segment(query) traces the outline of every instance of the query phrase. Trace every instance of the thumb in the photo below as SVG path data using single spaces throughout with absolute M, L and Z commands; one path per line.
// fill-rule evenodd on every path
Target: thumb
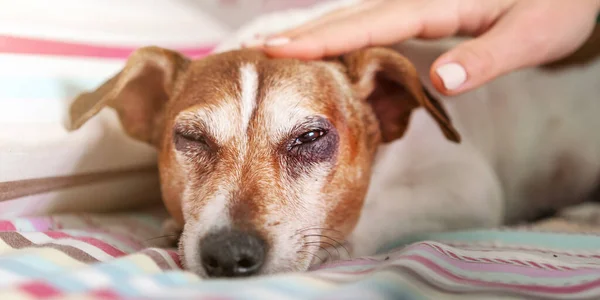
M 543 1 L 524 1 L 520 2 L 497 21 L 495 25 L 482 35 L 477 38 L 466 41 L 442 55 L 433 63 L 430 73 L 431 80 L 436 88 L 441 92 L 448 95 L 455 95 L 478 87 L 497 77 L 517 69 L 539 65 L 567 56 L 583 44 L 593 31 L 596 13 L 587 6 L 563 1 Z M 581 17 L 574 20 L 573 15 Z
M 548 59 L 551 41 L 548 30 L 539 30 L 537 26 L 530 26 L 531 21 L 523 19 L 524 15 L 517 12 L 517 14 L 509 12 L 490 29 L 479 37 L 465 41 L 442 55 L 433 64 L 429 75 L 434 85 L 439 91 L 448 95 L 454 95 L 476 88 L 501 75 L 517 69 L 538 64 Z

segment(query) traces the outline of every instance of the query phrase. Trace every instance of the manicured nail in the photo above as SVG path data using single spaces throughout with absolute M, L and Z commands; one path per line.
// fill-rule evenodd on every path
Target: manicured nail
M 257 36 L 250 40 L 243 42 L 242 45 L 243 48 L 253 48 L 262 46 L 266 43 L 265 42 L 264 38 Z
M 437 74 L 441 79 L 445 88 L 448 90 L 454 90 L 458 88 L 465 82 L 467 78 L 467 74 L 465 69 L 461 65 L 457 63 L 448 63 L 437 68 L 436 71 Z
M 277 38 L 272 38 L 265 41 L 267 42 L 263 43 L 268 47 L 274 47 L 281 46 L 287 44 L 291 41 L 290 38 L 284 37 L 275 37 Z

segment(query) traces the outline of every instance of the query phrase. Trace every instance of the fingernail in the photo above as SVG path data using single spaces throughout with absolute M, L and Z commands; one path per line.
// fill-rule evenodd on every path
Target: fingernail
M 279 37 L 275 38 L 267 39 L 264 44 L 268 47 L 274 47 L 281 46 L 287 44 L 291 41 L 290 38 L 284 37 Z
M 448 90 L 454 90 L 458 88 L 465 82 L 467 78 L 467 74 L 465 69 L 460 64 L 456 63 L 448 63 L 437 68 L 436 73 L 441 79 L 445 88 Z
M 242 44 L 243 49 L 244 48 L 253 48 L 261 46 L 265 44 L 265 42 L 264 38 L 257 36 L 252 39 L 244 42 Z

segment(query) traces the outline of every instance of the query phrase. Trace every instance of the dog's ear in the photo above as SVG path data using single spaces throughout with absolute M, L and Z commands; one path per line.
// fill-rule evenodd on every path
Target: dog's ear
M 347 74 L 358 96 L 369 102 L 379 120 L 383 142 L 390 142 L 403 136 L 408 126 L 411 114 L 414 109 L 420 106 L 424 107 L 437 123 L 448 140 L 455 142 L 460 142 L 460 135 L 453 126 L 449 117 L 441 103 L 427 94 L 422 86 L 415 68 L 407 58 L 390 49 L 373 47 L 360 50 L 339 57 L 347 69 Z
M 73 102 L 70 107 L 70 130 L 77 129 L 106 106 L 110 106 L 116 110 L 125 131 L 134 138 L 155 145 L 157 134 L 155 130 L 165 104 L 172 95 L 177 77 L 187 68 L 189 60 L 176 52 L 156 47 L 144 47 L 133 52 L 120 72 L 93 91 L 80 94 Z

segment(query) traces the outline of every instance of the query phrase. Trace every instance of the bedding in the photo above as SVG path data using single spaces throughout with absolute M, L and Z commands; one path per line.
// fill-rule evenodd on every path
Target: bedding
M 455 232 L 417 237 L 376 256 L 330 263 L 306 272 L 233 280 L 204 280 L 182 269 L 175 249 L 165 246 L 165 238 L 161 238 L 160 224 L 167 214 L 158 208 L 135 213 L 105 214 L 67 214 L 48 217 L 10 218 L 0 220 L 0 299 L 222 299 L 521 299 L 600 299 L 600 228 L 588 228 L 589 232 L 573 231 L 578 225 L 562 220 L 547 221 L 532 227 L 526 227 Z
M 64 125 L 67 102 L 81 91 L 92 88 L 117 71 L 135 47 L 152 44 L 175 49 L 193 57 L 237 47 L 239 41 L 253 36 L 257 31 L 272 32 L 306 20 L 307 13 L 289 11 L 258 19 L 240 30 L 238 25 L 264 12 L 308 5 L 317 1 L 265 1 L 258 7 L 256 1 L 161 1 L 150 6 L 141 0 L 101 0 L 11 1 L 0 0 L 0 112 L 0 299 L 356 299 L 600 299 L 600 228 L 588 227 L 561 219 L 550 220 L 533 226 L 457 232 L 412 237 L 381 250 L 379 255 L 324 265 L 306 272 L 233 280 L 204 280 L 182 269 L 177 253 L 160 231 L 166 213 L 162 208 L 106 213 L 99 213 L 143 206 L 158 202 L 154 150 L 123 135 L 114 111 L 106 110 L 76 133 L 67 132 Z M 321 5 L 322 12 L 332 8 Z

